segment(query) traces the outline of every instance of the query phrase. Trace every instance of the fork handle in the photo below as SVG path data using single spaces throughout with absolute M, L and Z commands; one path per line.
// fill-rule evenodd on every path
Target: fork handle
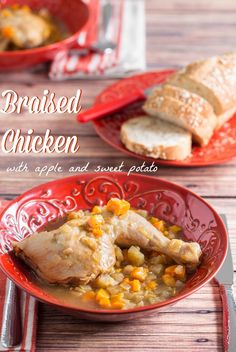
M 106 39 L 109 33 L 109 25 L 112 18 L 113 12 L 113 8 L 111 4 L 107 3 L 106 3 L 102 5 L 102 21 L 100 27 L 101 30 L 99 34 L 100 38 L 98 39 L 103 40 L 105 36 L 105 40 Z
M 95 106 L 85 111 L 78 114 L 77 119 L 78 121 L 83 123 L 102 118 L 111 114 L 127 106 L 128 105 L 137 101 L 141 101 L 146 99 L 144 92 L 140 90 L 121 98 L 116 99 L 115 101 L 111 101 L 95 105 Z
M 223 311 L 223 337 L 224 351 L 227 352 L 235 352 L 236 340 L 236 306 L 233 293 L 232 286 L 228 285 L 220 285 L 220 293 L 222 301 Z
M 15 346 L 20 343 L 22 338 L 21 321 L 20 302 L 18 290 L 16 286 L 11 280 L 7 279 L 6 296 L 6 302 L 4 308 L 2 324 L 1 341 L 2 345 L 6 348 L 10 348 Z

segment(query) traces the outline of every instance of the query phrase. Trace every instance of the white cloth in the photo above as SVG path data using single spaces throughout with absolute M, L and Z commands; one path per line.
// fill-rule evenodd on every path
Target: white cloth
M 142 71 L 146 69 L 145 30 L 145 7 L 144 0 L 126 0 L 122 1 L 113 1 L 113 18 L 111 24 L 111 36 L 117 45 L 116 49 L 111 53 L 102 54 L 92 53 L 84 57 L 64 51 L 59 53 L 52 64 L 49 76 L 53 80 L 59 80 L 85 78 L 113 78 L 123 77 L 131 73 Z M 82 31 L 78 39 L 79 44 L 86 43 L 87 32 Z M 87 31 L 92 27 L 87 26 Z

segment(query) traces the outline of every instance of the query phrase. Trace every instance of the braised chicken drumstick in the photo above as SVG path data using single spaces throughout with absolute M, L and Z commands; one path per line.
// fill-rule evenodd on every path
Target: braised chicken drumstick
M 129 210 L 129 203 L 123 200 L 115 199 L 111 199 L 106 206 L 102 207 L 99 214 L 80 211 L 76 213 L 71 213 L 67 222 L 57 229 L 49 232 L 36 233 L 17 243 L 15 242 L 13 246 L 15 253 L 21 257 L 33 268 L 40 277 L 50 283 L 68 284 L 87 283 L 96 278 L 99 274 L 109 272 L 113 268 L 116 261 L 115 252 L 115 244 L 125 247 L 136 245 L 145 250 L 159 252 L 167 255 L 178 263 L 183 263 L 195 267 L 199 264 L 199 260 L 201 253 L 201 249 L 198 243 L 194 242 L 188 242 L 178 239 L 171 240 L 165 236 L 145 218 L 133 210 Z

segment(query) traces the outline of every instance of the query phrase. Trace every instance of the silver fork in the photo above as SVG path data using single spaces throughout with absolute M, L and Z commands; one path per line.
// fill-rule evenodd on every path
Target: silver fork
M 6 348 L 14 347 L 20 343 L 22 339 L 21 318 L 20 303 L 19 294 L 18 290 L 16 286 L 11 280 L 7 279 L 6 290 L 6 302 L 4 308 L 2 321 L 1 342 L 2 346 Z
M 99 30 L 98 41 L 91 46 L 92 50 L 96 51 L 97 52 L 103 52 L 108 53 L 112 51 L 116 48 L 116 44 L 112 41 L 110 36 L 111 30 L 111 26 L 110 28 L 111 21 L 113 14 L 113 7 L 110 3 L 105 0 L 101 0 L 102 4 L 102 16 L 100 17 Z
M 68 54 L 74 55 L 78 55 L 83 56 L 89 54 L 90 51 L 101 53 L 109 53 L 113 51 L 116 47 L 117 46 L 111 39 L 110 32 L 111 34 L 111 22 L 113 14 L 113 7 L 111 3 L 106 0 L 100 0 L 101 4 L 101 14 L 99 22 L 98 36 L 98 40 L 88 48 L 75 49 L 71 49 Z

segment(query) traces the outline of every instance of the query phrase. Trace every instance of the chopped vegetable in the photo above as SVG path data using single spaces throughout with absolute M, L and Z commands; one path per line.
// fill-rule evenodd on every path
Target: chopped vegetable
M 123 269 L 124 274 L 128 274 L 129 275 L 132 271 L 134 268 L 134 266 L 130 265 L 126 265 Z
M 116 294 L 111 297 L 111 304 L 112 308 L 117 309 L 121 309 L 125 307 L 125 303 L 123 299 L 123 293 L 118 293 L 120 294 Z
M 141 290 L 141 284 L 139 280 L 135 279 L 131 281 L 129 281 L 129 285 L 131 286 L 131 290 L 134 292 L 137 292 Z
M 164 232 L 165 228 L 165 222 L 162 220 L 158 220 L 157 218 L 153 217 L 150 220 L 150 221 L 154 227 L 156 227 L 159 231 Z
M 156 289 L 157 285 L 157 282 L 155 281 L 151 281 L 147 283 L 147 288 L 151 290 L 152 290 Z
M 85 293 L 84 293 L 82 298 L 85 300 L 91 300 L 95 299 L 95 292 L 93 291 L 89 291 Z
M 124 257 L 121 249 L 119 248 L 121 247 L 115 246 L 115 251 L 116 259 L 118 263 L 115 264 L 120 264 L 118 265 L 117 265 L 118 267 L 123 260 L 124 260 Z
M 146 278 L 148 273 L 148 269 L 143 267 L 138 267 L 134 268 L 130 274 L 130 275 L 132 278 L 140 280 L 140 281 L 144 281 Z
M 164 274 L 162 277 L 162 279 L 165 285 L 169 286 L 170 287 L 175 287 L 176 285 L 176 281 L 173 276 L 172 276 L 168 274 Z
M 175 270 L 177 266 L 178 265 L 174 265 L 167 267 L 165 270 L 165 274 L 168 274 L 172 276 L 175 276 Z
M 20 5 L 18 4 L 14 4 L 10 7 L 14 10 L 18 10 L 20 7 Z
M 96 300 L 98 301 L 103 298 L 109 298 L 110 296 L 108 292 L 107 290 L 106 292 L 106 290 L 102 288 L 98 290 L 96 294 Z
M 169 237 L 169 232 L 166 230 L 163 232 L 164 236 Z
M 83 217 L 84 216 L 84 212 L 81 210 L 76 212 L 71 212 L 67 215 L 67 219 L 70 220 L 79 219 Z
M 100 227 L 103 223 L 104 225 L 104 220 L 102 216 L 103 215 L 93 215 L 89 218 L 88 223 L 91 228 L 93 228 Z
M 14 32 L 13 28 L 9 27 L 11 26 L 7 26 L 3 28 L 2 29 L 2 35 L 6 38 L 11 39 L 12 35 L 13 37 Z
M 181 265 L 174 265 L 170 266 L 165 269 L 165 273 L 170 275 L 180 280 L 184 281 L 185 279 L 186 274 L 186 270 L 185 266 Z
M 5 18 L 7 18 L 12 16 L 11 12 L 7 9 L 3 9 L 1 12 L 2 16 Z
M 129 262 L 133 265 L 137 266 L 141 266 L 144 262 L 145 258 L 143 253 L 141 253 L 140 248 L 135 246 L 131 246 L 128 250 L 127 254 L 127 258 Z
M 101 274 L 95 281 L 96 286 L 100 288 L 105 288 L 109 286 L 114 286 L 117 282 L 108 274 Z
M 173 225 L 169 227 L 169 231 L 173 232 L 174 234 L 178 234 L 181 230 L 182 232 L 182 228 L 176 225 Z
M 109 200 L 107 204 L 107 210 L 108 210 L 114 213 L 115 215 L 120 216 L 126 213 L 130 208 L 130 203 L 126 202 L 128 201 L 117 199 L 119 198 L 113 198 Z
M 31 13 L 31 10 L 29 6 L 27 5 L 23 5 L 22 8 L 22 10 L 29 13 L 30 11 Z
M 102 210 L 101 207 L 97 206 L 94 206 L 92 210 L 92 213 L 95 214 L 101 214 Z
M 127 277 L 123 279 L 125 280 L 122 281 L 122 283 L 129 284 L 130 283 L 130 279 Z
M 125 307 L 125 302 L 123 300 L 115 299 L 112 298 L 111 300 L 111 304 L 112 308 L 117 309 L 121 309 Z
M 103 308 L 110 308 L 111 306 L 111 302 L 109 298 L 104 298 L 106 297 L 102 298 L 99 300 L 99 305 Z
M 93 232 L 93 235 L 98 238 L 102 236 L 103 234 L 103 232 L 101 228 L 97 227 L 95 227 L 92 232 Z
M 152 265 L 150 268 L 153 273 L 157 275 L 161 274 L 163 272 L 164 268 L 165 267 L 161 264 L 155 264 L 157 265 Z

